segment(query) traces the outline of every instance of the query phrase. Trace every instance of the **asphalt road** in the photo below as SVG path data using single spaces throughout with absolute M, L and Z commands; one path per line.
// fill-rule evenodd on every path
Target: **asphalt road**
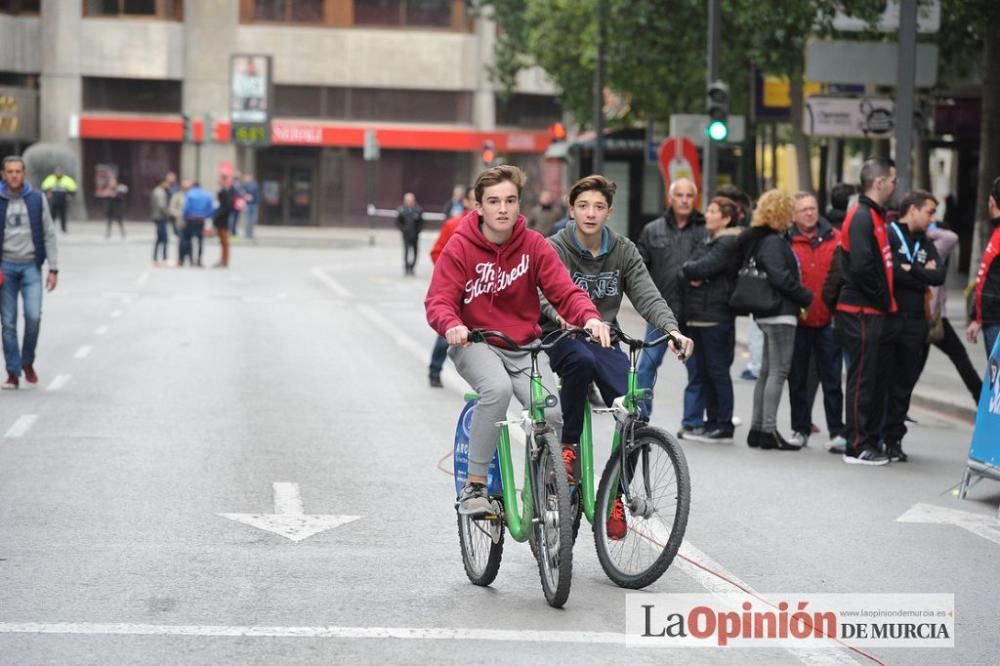
M 971 428 L 941 415 L 914 409 L 915 425 L 905 443 L 911 461 L 882 468 L 849 467 L 825 451 L 823 435 L 801 453 L 763 452 L 736 445 L 684 444 L 694 489 L 686 543 L 674 565 L 647 593 L 736 592 L 736 583 L 761 593 L 954 593 L 956 602 L 956 642 L 951 649 L 787 650 L 634 650 L 623 646 L 626 593 L 604 577 L 586 527 L 576 545 L 572 594 L 561 612 L 546 607 L 529 548 L 509 540 L 498 580 L 487 590 L 469 585 L 462 569 L 455 524 L 449 454 L 464 385 L 449 364 L 443 389 L 428 388 L 426 367 L 434 337 L 424 320 L 422 304 L 430 269 L 424 253 L 415 278 L 403 278 L 399 239 L 379 232 L 375 248 L 358 232 L 288 232 L 256 246 L 237 244 L 230 270 L 152 267 L 146 229 L 137 227 L 128 242 L 102 240 L 96 228 L 81 226 L 62 245 L 60 287 L 45 298 L 37 384 L 0 397 L 0 660 L 4 663 L 265 663 L 529 661 L 589 663 L 839 663 L 1000 664 L 996 619 L 1000 614 L 1000 527 L 988 522 L 1000 500 L 1000 485 L 983 482 L 966 502 L 951 495 L 962 471 Z M 676 431 L 681 413 L 682 367 L 673 361 L 661 370 L 653 421 Z M 981 530 L 896 520 L 921 503 L 965 513 Z M 753 384 L 737 380 L 737 413 L 748 422 Z M 253 525 L 257 523 L 300 536 L 303 524 L 322 530 L 296 541 Z M 219 251 L 212 241 L 205 256 L 211 264 Z M 625 326 L 638 332 L 639 320 L 626 315 Z M 786 399 L 778 423 L 788 424 Z

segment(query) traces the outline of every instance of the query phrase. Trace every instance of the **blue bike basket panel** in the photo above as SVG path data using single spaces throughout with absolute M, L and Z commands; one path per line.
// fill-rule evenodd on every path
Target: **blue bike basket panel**
M 456 488 L 456 494 L 460 494 L 466 483 L 468 477 L 469 445 L 471 423 L 477 400 L 468 400 L 460 415 L 456 428 L 454 444 L 454 472 Z M 495 451 L 487 475 L 487 483 L 488 491 L 491 496 L 503 494 L 498 455 Z

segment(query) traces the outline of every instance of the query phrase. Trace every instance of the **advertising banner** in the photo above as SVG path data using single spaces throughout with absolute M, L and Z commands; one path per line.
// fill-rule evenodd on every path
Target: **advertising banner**
M 272 56 L 255 54 L 235 54 L 231 57 L 230 80 L 231 84 L 230 113 L 233 140 L 236 144 L 263 146 L 270 145 L 270 122 L 273 104 L 272 71 Z

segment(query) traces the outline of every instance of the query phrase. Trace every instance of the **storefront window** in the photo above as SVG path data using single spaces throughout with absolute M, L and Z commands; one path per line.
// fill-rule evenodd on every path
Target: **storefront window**
M 104 78 L 95 77 L 83 77 L 83 109 L 89 111 L 102 111 L 156 113 L 181 113 L 181 85 L 180 81 L 160 80 Z
M 180 20 L 182 16 L 182 0 L 85 0 L 84 7 L 84 15 L 90 17 L 109 17 L 116 16 L 139 17 L 147 17 L 171 20 Z M 21 0 L 22 4 L 27 4 L 25 0 Z
M 472 123 L 472 94 L 464 92 L 390 89 L 297 86 L 289 85 L 277 85 L 275 89 L 276 105 L 276 115 L 287 117 L 399 122 L 460 123 Z
M 515 93 L 505 99 L 497 96 L 495 103 L 495 116 L 497 125 L 510 127 L 547 128 L 550 124 L 562 120 L 562 111 L 555 97 L 548 95 L 536 95 Z

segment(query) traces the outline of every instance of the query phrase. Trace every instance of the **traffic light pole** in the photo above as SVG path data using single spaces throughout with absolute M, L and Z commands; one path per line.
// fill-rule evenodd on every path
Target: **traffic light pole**
M 900 20 L 898 46 L 898 61 L 896 97 L 895 103 L 897 191 L 902 194 L 910 191 L 912 180 L 912 157 L 914 129 L 914 98 L 916 59 L 917 27 L 917 0 L 900 0 Z
M 605 84 L 605 58 L 606 50 L 608 13 L 607 8 L 608 0 L 598 0 L 598 15 L 597 20 L 598 38 L 593 97 L 593 121 L 595 133 L 592 166 L 591 173 L 596 174 L 604 174 L 604 124 L 603 91 Z
M 708 29 L 707 74 L 706 89 L 714 82 L 719 79 L 720 68 L 719 64 L 721 45 L 721 0 L 708 0 Z M 718 168 L 718 151 L 716 142 L 706 135 L 704 139 L 704 164 L 702 184 L 702 209 L 707 208 L 707 203 L 714 189 L 715 181 Z

